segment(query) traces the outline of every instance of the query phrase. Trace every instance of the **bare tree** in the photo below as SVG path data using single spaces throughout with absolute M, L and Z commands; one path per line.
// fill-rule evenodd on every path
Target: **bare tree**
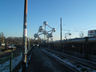
M 4 33 L 2 31 L 0 34 L 0 43 L 4 43 L 5 41 Z
M 79 35 L 81 39 L 82 38 L 84 37 L 84 33 L 82 32 L 81 31 Z

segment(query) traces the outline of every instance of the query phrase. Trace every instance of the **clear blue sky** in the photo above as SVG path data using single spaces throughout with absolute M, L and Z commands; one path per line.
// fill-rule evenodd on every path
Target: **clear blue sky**
M 54 33 L 55 39 L 59 39 L 59 31 L 60 17 L 64 18 L 63 19 L 63 39 L 64 37 L 64 33 L 69 32 L 73 33 L 72 34 L 72 37 L 77 37 L 81 31 L 86 35 L 88 30 L 92 29 L 96 29 L 96 0 L 28 0 L 28 35 L 29 37 L 33 37 L 33 34 L 37 32 L 40 25 L 42 25 L 43 21 L 48 21 L 49 25 L 55 27 L 57 31 Z M 24 0 L 0 0 L 0 32 L 4 32 L 5 36 L 20 36 L 20 38 L 23 34 L 23 19 L 24 11 Z

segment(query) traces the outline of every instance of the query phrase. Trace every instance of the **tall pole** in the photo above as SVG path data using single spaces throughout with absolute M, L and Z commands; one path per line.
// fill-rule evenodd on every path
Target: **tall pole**
M 62 42 L 62 18 L 60 18 L 60 39 Z
M 27 59 L 27 0 L 25 0 L 24 9 L 24 22 L 23 35 L 23 72 L 26 71 L 26 67 Z
M 62 18 L 60 18 L 60 44 L 61 44 L 60 48 L 62 49 Z

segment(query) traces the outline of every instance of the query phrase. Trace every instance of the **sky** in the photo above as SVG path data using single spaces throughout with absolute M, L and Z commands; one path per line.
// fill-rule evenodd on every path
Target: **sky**
M 28 37 L 33 38 L 35 33 L 38 31 L 39 26 L 41 26 L 43 25 L 43 21 L 47 21 L 49 26 L 56 28 L 56 32 L 54 34 L 53 32 L 54 40 L 58 40 L 60 36 L 59 37 L 60 31 L 60 17 L 62 17 L 63 23 L 63 40 L 65 36 L 65 33 L 71 33 L 71 38 L 78 37 L 79 37 L 80 33 L 84 33 L 84 36 L 88 36 L 87 35 L 88 30 L 91 30 L 96 29 L 96 0 L 28 0 L 28 14 L 27 18 L 28 30 Z M 3 32 L 6 37 L 11 37 L 9 36 L 16 37 L 22 37 L 23 35 L 23 28 L 24 6 L 24 0 L 0 0 L 0 32 Z

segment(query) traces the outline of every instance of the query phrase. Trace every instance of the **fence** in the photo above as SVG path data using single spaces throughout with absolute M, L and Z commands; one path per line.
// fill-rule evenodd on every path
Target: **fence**
M 0 72 L 12 72 L 17 65 L 22 61 L 22 53 L 12 53 L 14 52 L 11 53 L 7 56 L 0 58 Z
M 18 72 L 21 72 L 22 71 L 22 49 L 19 49 L 18 47 L 16 51 L 12 52 L 9 55 L 0 58 L 0 72 L 12 72 L 12 71 L 14 72 L 15 71 L 17 72 L 18 71 Z M 27 57 L 27 69 L 29 65 L 28 64 L 30 63 L 30 60 L 31 60 L 31 55 L 32 55 L 32 48 L 29 49 L 27 54 L 28 57 Z M 18 70 L 16 71 L 16 70 Z M 19 69 L 18 69 L 19 68 Z

